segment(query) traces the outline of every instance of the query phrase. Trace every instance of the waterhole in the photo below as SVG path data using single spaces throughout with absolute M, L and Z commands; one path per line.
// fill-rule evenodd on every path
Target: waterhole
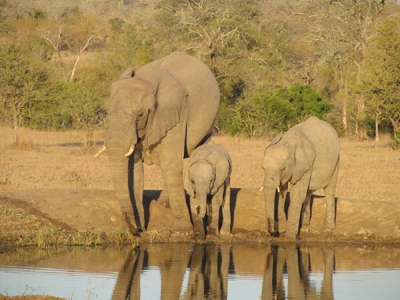
M 17 249 L 0 254 L 0 294 L 6 296 L 29 295 L 51 295 L 68 299 L 250 299 L 399 299 L 400 291 L 400 248 L 395 246 L 341 245 L 333 246 L 307 245 L 213 244 L 165 243 L 161 244 L 147 244 L 136 248 L 126 247 L 91 248 L 63 247 L 49 250 L 31 249 Z

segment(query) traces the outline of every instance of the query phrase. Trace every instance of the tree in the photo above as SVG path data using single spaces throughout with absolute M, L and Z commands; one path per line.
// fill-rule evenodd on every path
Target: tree
M 61 15 L 61 18 L 52 18 L 41 23 L 39 31 L 40 30 L 44 39 L 51 44 L 56 53 L 59 66 L 63 74 L 64 80 L 71 82 L 75 79 L 78 64 L 83 53 L 94 42 L 100 43 L 102 39 L 102 35 L 106 33 L 97 21 L 97 18 L 93 15 L 88 15 L 81 12 L 79 8 L 75 7 L 66 11 L 66 12 Z M 67 74 L 65 59 L 62 57 L 61 52 L 68 49 L 76 54 L 76 59 L 71 69 Z
M 360 134 L 359 128 L 364 105 L 361 95 L 356 93 L 352 86 L 356 86 L 360 81 L 364 71 L 371 39 L 375 34 L 375 28 L 388 14 L 390 10 L 384 10 L 386 4 L 384 0 L 352 0 L 330 1 L 313 0 L 311 1 L 306 1 L 301 4 L 293 5 L 296 9 L 292 11 L 292 16 L 300 18 L 309 25 L 309 31 L 303 35 L 303 41 L 314 47 L 317 54 L 315 58 L 318 62 L 313 63 L 322 66 L 327 63 L 332 69 L 337 86 L 338 94 L 342 111 L 342 120 L 344 127 L 347 133 L 348 127 L 348 118 L 352 113 L 355 127 L 357 139 Z M 354 111 L 349 112 L 349 106 L 354 106 Z M 351 99 L 355 101 L 355 104 L 350 103 Z M 353 70 L 355 75 L 351 78 Z M 311 58 L 307 54 L 306 59 Z
M 375 139 L 379 141 L 379 124 L 382 120 L 386 119 L 390 120 L 392 126 L 395 132 L 400 130 L 400 107 L 399 103 L 400 97 L 400 23 L 397 21 L 390 20 L 384 22 L 378 27 L 377 34 L 373 40 L 373 47 L 369 54 L 368 61 L 366 68 L 366 73 L 360 85 L 360 93 L 365 99 L 367 116 L 373 119 L 375 123 Z
M 244 97 L 239 101 L 235 109 L 235 122 L 238 132 L 241 128 L 247 134 L 251 136 L 261 136 L 270 133 L 284 132 L 286 130 L 311 116 L 316 116 L 321 119 L 332 110 L 333 105 L 329 103 L 327 99 L 323 97 L 309 85 L 293 84 L 288 88 L 284 87 L 278 88 L 271 94 L 261 91 L 255 92 L 252 96 Z
M 179 0 L 162 0 L 157 7 L 159 12 L 156 19 L 160 23 L 158 37 L 162 40 L 167 52 L 179 50 L 193 55 L 207 64 L 220 84 L 229 77 L 241 77 L 240 71 L 237 67 L 238 61 L 242 64 L 244 60 L 254 53 L 258 45 L 255 28 L 258 20 L 259 11 L 255 1 L 251 0 L 242 1 L 238 0 L 214 0 L 210 1 L 196 0 L 183 1 Z M 171 39 L 175 43 L 170 43 Z
M 14 129 L 14 142 L 18 144 L 18 129 L 24 119 L 27 115 L 27 109 L 33 102 L 42 101 L 42 90 L 50 76 L 48 68 L 48 63 L 51 57 L 50 53 L 45 45 L 41 44 L 40 41 L 34 40 L 19 43 L 15 42 L 11 44 L 3 46 L 0 50 L 0 91 L 4 106 L 5 114 L 11 116 L 12 122 Z

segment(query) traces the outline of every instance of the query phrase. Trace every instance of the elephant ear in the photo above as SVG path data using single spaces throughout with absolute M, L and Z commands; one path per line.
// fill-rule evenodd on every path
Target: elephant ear
M 127 69 L 122 73 L 118 79 L 119 80 L 124 79 L 128 79 L 134 77 L 135 73 L 134 69 L 133 68 L 129 68 Z
M 215 178 L 213 187 L 211 193 L 214 195 L 221 186 L 223 186 L 226 180 L 230 175 L 231 171 L 231 165 L 230 161 L 225 158 L 220 156 L 216 163 L 214 167 Z
M 194 160 L 189 162 L 185 169 L 184 174 L 184 187 L 187 193 L 193 198 L 195 197 L 195 192 L 193 188 L 192 184 L 189 177 L 190 173 L 190 168 L 194 163 L 198 161 L 198 158 L 194 158 Z
M 306 172 L 311 169 L 314 162 L 316 153 L 313 145 L 310 141 L 305 135 L 300 132 L 298 132 L 291 137 L 291 143 L 294 143 L 295 150 L 294 157 L 295 155 L 294 170 L 292 176 L 291 183 L 294 184 L 299 181 Z
M 167 71 L 158 69 L 154 69 L 140 76 L 140 79 L 150 82 L 156 89 L 154 108 L 150 108 L 154 110 L 153 116 L 149 118 L 146 134 L 146 148 L 159 142 L 167 133 L 171 129 L 179 122 L 184 115 L 183 111 L 185 107 L 187 99 L 187 92 L 172 74 Z
M 276 144 L 282 139 L 283 135 L 282 133 L 278 133 L 280 134 L 276 135 L 267 148 L 271 146 Z

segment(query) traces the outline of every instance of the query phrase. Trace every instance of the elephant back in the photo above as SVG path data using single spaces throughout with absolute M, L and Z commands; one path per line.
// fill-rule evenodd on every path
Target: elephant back
M 170 72 L 183 87 L 188 95 L 187 99 L 188 109 L 187 123 L 186 152 L 190 155 L 195 148 L 211 137 L 214 123 L 220 101 L 220 92 L 217 81 L 208 67 L 203 63 L 197 59 L 182 52 L 177 52 L 155 61 L 145 66 L 138 70 L 137 75 L 159 68 Z

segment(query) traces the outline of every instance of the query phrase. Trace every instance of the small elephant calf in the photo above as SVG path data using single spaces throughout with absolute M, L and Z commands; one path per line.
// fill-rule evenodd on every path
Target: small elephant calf
M 230 203 L 230 177 L 232 169 L 232 162 L 230 157 L 225 148 L 211 141 L 210 142 L 197 148 L 191 155 L 187 166 L 184 173 L 184 186 L 187 192 L 190 196 L 190 201 L 191 211 L 195 235 L 195 239 L 205 239 L 205 233 L 203 221 L 207 211 L 208 220 L 207 233 L 211 235 L 219 236 L 219 214 L 220 208 L 222 205 L 223 220 L 221 232 L 229 233 L 231 224 Z

